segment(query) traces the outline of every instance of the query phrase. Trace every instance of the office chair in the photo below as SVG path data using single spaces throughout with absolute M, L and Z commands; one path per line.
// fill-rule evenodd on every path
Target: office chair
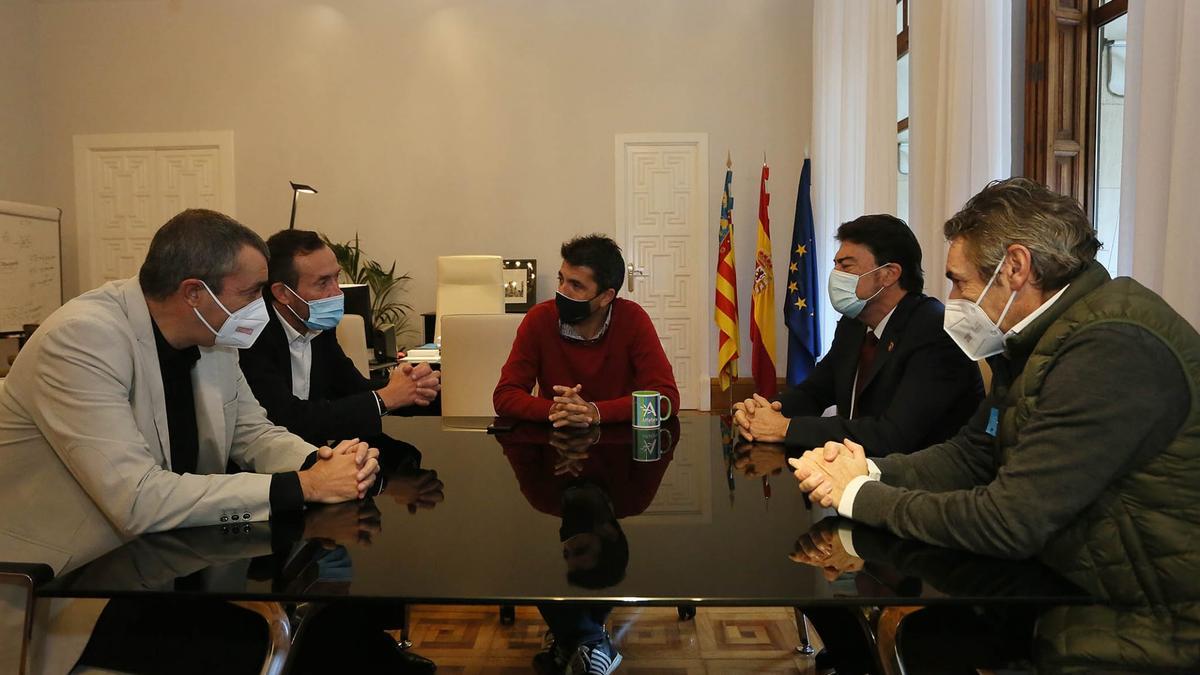
M 501 369 L 509 354 L 519 325 L 524 318 L 524 314 L 452 314 L 438 319 L 444 319 L 441 352 L 442 392 L 442 415 L 448 417 L 489 417 L 495 415 L 492 399 L 493 390 L 499 379 Z
M 54 573 L 49 565 L 39 564 L 2 562 L 0 566 L 0 626 L 4 629 L 0 639 L 0 671 L 10 673 L 25 673 L 33 629 L 34 593 L 36 586 L 52 578 Z
M 442 317 L 454 314 L 504 314 L 502 257 L 498 256 L 471 255 L 467 256 L 442 256 L 438 258 L 438 270 L 436 300 L 435 342 L 440 343 L 442 332 Z
M 357 314 L 345 314 L 336 329 L 337 340 L 342 349 L 364 377 L 370 378 L 369 368 L 370 353 L 366 346 L 365 338 L 367 329 L 363 317 Z

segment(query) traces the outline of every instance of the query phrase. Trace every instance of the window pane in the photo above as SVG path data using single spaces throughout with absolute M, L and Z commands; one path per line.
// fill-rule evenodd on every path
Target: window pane
M 910 58 L 908 52 L 897 60 L 897 122 L 906 118 L 909 116 L 909 64 Z
M 1117 259 L 1124 106 L 1126 37 L 1127 17 L 1123 15 L 1100 28 L 1100 47 L 1097 89 L 1097 106 L 1098 114 L 1096 127 L 1095 222 L 1098 237 L 1104 245 L 1097 257 L 1115 277 L 1117 270 Z

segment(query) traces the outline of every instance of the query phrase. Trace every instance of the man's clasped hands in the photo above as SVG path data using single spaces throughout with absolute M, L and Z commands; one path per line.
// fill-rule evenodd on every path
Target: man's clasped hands
M 829 441 L 822 447 L 810 449 L 801 456 L 787 459 L 801 490 L 807 494 L 811 502 L 827 508 L 836 508 L 840 503 L 845 489 L 854 478 L 868 475 L 866 452 L 862 445 L 845 438 L 841 443 Z M 750 441 L 776 442 L 783 439 L 774 423 L 781 417 L 779 402 L 772 403 L 756 393 L 752 398 L 734 405 L 734 420 L 742 437 Z M 764 419 L 771 421 L 770 434 L 758 433 L 768 428 L 763 423 Z

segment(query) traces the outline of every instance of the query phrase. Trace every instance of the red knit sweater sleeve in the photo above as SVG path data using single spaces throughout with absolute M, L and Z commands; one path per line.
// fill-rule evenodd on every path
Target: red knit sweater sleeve
M 628 302 L 629 316 L 623 320 L 632 332 L 630 343 L 630 357 L 633 363 L 634 381 L 630 393 L 614 399 L 596 402 L 603 423 L 629 421 L 632 417 L 632 391 L 643 390 L 656 391 L 670 399 L 672 415 L 678 410 L 680 400 L 671 365 L 665 354 L 652 321 L 644 309 L 635 303 Z
M 548 312 L 530 311 L 520 325 L 508 358 L 501 371 L 500 379 L 493 393 L 494 407 L 498 415 L 532 421 L 546 421 L 552 404 L 550 400 L 530 395 L 537 378 L 540 355 L 539 335 L 545 331 L 543 324 Z

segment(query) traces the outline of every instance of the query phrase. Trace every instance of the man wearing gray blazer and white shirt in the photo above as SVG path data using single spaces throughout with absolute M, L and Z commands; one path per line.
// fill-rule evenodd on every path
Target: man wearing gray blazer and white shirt
M 302 509 L 305 502 L 336 503 L 364 497 L 376 479 L 378 451 L 356 441 L 319 449 L 269 422 L 242 376 L 236 349 L 250 346 L 267 322 L 261 291 L 267 279 L 267 249 L 260 236 L 222 213 L 196 209 L 177 214 L 155 234 L 138 278 L 109 283 L 68 302 L 45 321 L 18 355 L 0 394 L 0 561 L 48 563 L 57 574 L 136 535 L 175 528 L 266 520 L 274 514 Z M 60 670 L 46 656 L 68 670 L 88 637 L 75 630 L 62 645 L 50 624 L 39 647 L 35 637 L 32 670 Z M 229 460 L 246 472 L 224 476 Z

